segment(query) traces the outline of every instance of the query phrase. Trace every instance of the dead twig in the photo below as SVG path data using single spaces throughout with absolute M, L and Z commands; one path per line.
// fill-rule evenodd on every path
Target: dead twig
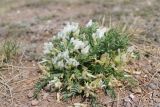
M 9 91 L 11 100 L 11 104 L 13 105 L 13 96 L 12 91 L 10 87 L 7 83 L 0 81 L 0 85 L 1 84 L 7 87 Z

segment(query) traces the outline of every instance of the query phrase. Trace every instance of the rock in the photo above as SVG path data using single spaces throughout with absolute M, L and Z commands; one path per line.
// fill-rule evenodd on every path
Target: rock
M 134 99 L 136 97 L 132 94 L 131 94 L 128 96 L 132 99 Z
M 131 99 L 127 97 L 127 98 L 124 99 L 125 102 L 131 102 Z
M 78 103 L 74 103 L 74 107 L 87 107 L 87 105 L 86 104 Z
M 151 83 L 148 85 L 151 89 L 155 90 L 158 89 L 158 85 L 157 87 L 156 83 Z
M 142 89 L 139 87 L 135 87 L 137 88 L 132 88 L 131 91 L 136 94 L 141 94 L 142 93 Z
M 44 92 L 43 95 L 43 99 L 46 100 L 49 94 Z
M 139 100 L 137 97 L 132 94 L 129 95 L 129 96 L 131 100 L 135 103 L 137 103 Z
M 51 91 L 51 87 L 52 86 L 48 85 L 44 87 L 44 89 L 46 92 L 50 92 Z
M 35 99 L 36 100 L 32 100 L 31 103 L 32 106 L 37 106 L 39 102 L 39 101 Z
M 33 92 L 29 92 L 27 96 L 28 98 L 32 98 L 33 96 Z
M 133 72 L 133 74 L 140 75 L 141 73 L 141 71 L 137 71 Z

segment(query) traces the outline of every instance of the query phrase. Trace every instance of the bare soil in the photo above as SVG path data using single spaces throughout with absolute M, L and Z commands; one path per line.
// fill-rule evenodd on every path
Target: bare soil
M 34 85 L 42 75 L 42 73 L 39 68 L 38 63 L 41 59 L 43 55 L 43 44 L 48 41 L 52 36 L 56 34 L 66 21 L 72 21 L 79 22 L 84 24 L 90 19 L 94 19 L 100 21 L 105 18 L 105 24 L 108 25 L 111 21 L 113 25 L 119 26 L 120 25 L 125 25 L 133 35 L 132 36 L 132 43 L 140 53 L 140 59 L 128 65 L 128 69 L 139 82 L 139 86 L 132 89 L 120 88 L 116 89 L 117 91 L 117 99 L 113 99 L 100 93 L 100 101 L 104 107 L 160 107 L 160 4 L 160 0 L 0 0 L 0 40 L 1 42 L 9 38 L 17 40 L 21 45 L 21 52 L 12 62 L 8 63 L 6 67 L 0 73 L 0 107 L 32 107 L 33 104 L 37 107 L 66 107 L 73 104 L 81 101 L 81 98 L 75 98 L 70 100 L 66 102 L 56 102 L 56 93 L 49 93 L 43 90 L 40 95 L 38 101 L 36 101 L 31 98 L 34 90 Z M 133 99 L 132 94 L 134 97 Z

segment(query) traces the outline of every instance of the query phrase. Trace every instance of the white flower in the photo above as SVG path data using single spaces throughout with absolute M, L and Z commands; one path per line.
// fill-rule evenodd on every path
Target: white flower
M 63 52 L 62 56 L 65 58 L 69 58 L 69 51 L 67 50 Z
M 55 83 L 55 88 L 61 88 L 62 84 L 59 80 L 58 82 Z
M 78 66 L 79 64 L 79 63 L 76 59 L 72 58 L 68 59 L 66 63 L 69 65 L 74 66 Z
M 54 64 L 56 64 L 58 60 L 58 57 L 56 57 L 52 58 L 53 65 Z
M 64 59 L 69 59 L 69 51 L 67 50 L 63 52 L 58 53 L 59 54 L 52 59 L 53 64 L 55 64 L 58 65 L 58 67 L 62 68 L 61 67 L 64 67 L 64 64 L 63 61 Z M 63 59 L 63 60 L 62 59 Z M 60 60 L 61 60 L 61 61 Z
M 102 27 L 98 29 L 97 28 L 96 35 L 98 38 L 102 38 L 107 30 L 107 28 L 105 27 L 102 28 Z
M 88 27 L 92 26 L 93 22 L 94 21 L 90 20 L 89 21 L 86 25 L 86 27 Z
M 70 51 L 66 50 L 65 51 L 58 54 L 57 57 L 67 59 L 65 58 L 69 58 L 69 52 Z
M 85 47 L 86 45 L 86 43 L 77 39 L 71 38 L 71 43 L 73 43 L 75 51 L 76 50 L 81 49 Z
M 105 83 L 101 80 L 99 82 L 99 87 L 102 88 L 106 87 L 107 86 L 103 84 Z
M 49 82 L 49 86 L 55 85 L 54 86 L 56 87 L 54 88 L 59 88 L 63 85 L 62 84 L 58 78 L 56 77 L 54 77 L 54 79 L 50 81 Z
M 79 24 L 77 23 L 71 22 L 69 22 L 65 25 L 67 26 L 63 26 L 65 27 L 61 30 L 63 31 L 58 32 L 57 38 L 60 39 L 64 39 L 69 37 L 68 34 L 68 33 L 77 31 L 79 28 Z
M 81 49 L 81 53 L 83 54 L 87 54 L 89 52 L 90 46 L 88 45 L 88 41 L 84 41 L 84 42 L 77 39 L 71 38 L 71 43 L 73 43 L 75 51 L 76 50 Z
M 64 64 L 63 60 L 57 62 L 57 66 L 60 68 L 64 68 L 65 65 Z
M 49 85 L 52 85 L 56 82 L 60 80 L 56 77 L 55 76 L 53 80 L 49 81 Z
M 59 39 L 63 39 L 67 38 L 67 33 L 66 33 L 62 31 L 60 32 L 58 32 L 57 37 Z
M 66 50 L 63 52 L 58 53 L 57 58 L 59 59 L 63 58 L 64 59 L 69 58 L 69 52 L 70 51 Z M 56 58 L 56 57 L 55 56 L 55 58 Z
M 44 43 L 44 49 L 43 53 L 46 54 L 50 52 L 53 48 L 53 46 L 52 42 L 47 42 L 49 43 Z
M 75 32 L 77 29 L 78 31 L 79 25 L 78 23 L 71 22 L 70 24 L 69 21 L 65 27 L 64 26 L 63 32 L 69 33 L 70 32 Z
M 57 67 L 61 69 L 62 68 L 69 66 L 67 65 L 72 66 L 78 66 L 79 64 L 79 63 L 76 59 L 72 58 L 69 57 L 69 52 L 67 49 L 66 51 L 58 53 L 59 54 L 52 59 L 53 64 L 57 66 Z
M 81 50 L 82 55 L 83 54 L 87 54 L 89 52 L 90 46 L 89 45 L 87 46 Z

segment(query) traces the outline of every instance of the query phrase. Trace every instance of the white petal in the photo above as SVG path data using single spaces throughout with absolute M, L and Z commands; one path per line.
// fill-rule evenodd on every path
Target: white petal
M 91 19 L 86 25 L 86 27 L 88 27 L 92 26 L 93 22 Z
M 82 55 L 83 54 L 87 54 L 89 52 L 90 46 L 89 45 L 87 46 L 81 50 Z
M 97 29 L 96 34 L 98 37 L 98 38 L 102 38 L 107 30 L 107 28 L 105 27 L 103 28 L 101 28 Z

